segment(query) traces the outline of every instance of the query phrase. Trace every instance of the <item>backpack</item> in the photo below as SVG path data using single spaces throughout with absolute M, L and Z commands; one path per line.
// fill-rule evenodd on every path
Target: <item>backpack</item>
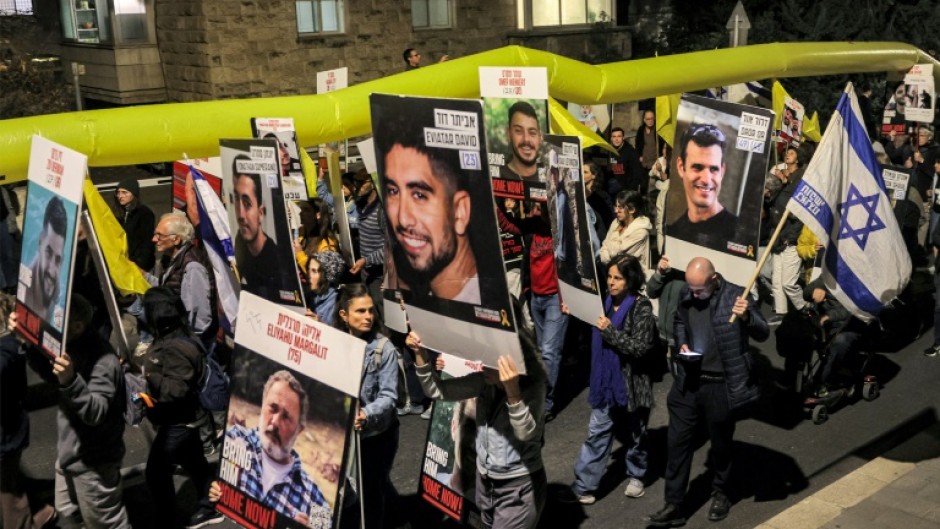
M 144 372 L 135 373 L 130 370 L 126 363 L 123 367 L 123 374 L 125 386 L 125 392 L 126 404 L 124 412 L 124 418 L 127 425 L 132 426 L 138 426 L 143 420 L 146 414 L 146 409 L 153 407 L 156 401 L 149 395 L 149 389 Z
M 198 400 L 205 411 L 226 411 L 230 396 L 230 380 L 228 375 L 216 359 L 215 354 L 206 352 L 202 343 L 195 339 L 186 337 L 186 341 L 195 346 L 199 351 L 203 359 L 204 374 L 198 385 Z
M 397 396 L 395 402 L 395 407 L 399 409 L 409 405 L 409 397 L 407 387 L 403 357 L 396 347 L 396 358 L 398 365 L 397 374 L 398 372 L 398 381 Z M 383 336 L 378 342 L 373 356 L 375 365 L 377 370 L 381 368 L 383 354 L 385 345 L 390 339 Z

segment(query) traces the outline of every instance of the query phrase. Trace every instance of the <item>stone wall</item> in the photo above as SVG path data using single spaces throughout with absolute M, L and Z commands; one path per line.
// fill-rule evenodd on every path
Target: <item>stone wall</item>
M 414 30 L 411 26 L 410 2 L 398 0 L 345 0 L 346 32 L 339 35 L 297 36 L 295 2 L 282 0 L 156 0 L 157 33 L 170 101 L 184 101 L 316 93 L 316 72 L 348 66 L 350 85 L 403 71 L 404 65 L 401 54 L 405 48 L 414 47 L 422 52 L 424 65 L 431 64 L 445 53 L 454 58 L 506 45 L 508 32 L 515 28 L 515 0 L 456 0 L 455 27 L 441 30 Z

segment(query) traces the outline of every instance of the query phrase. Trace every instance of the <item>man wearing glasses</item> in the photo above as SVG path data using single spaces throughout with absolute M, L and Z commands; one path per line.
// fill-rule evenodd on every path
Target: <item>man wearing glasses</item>
M 678 148 L 677 170 L 683 184 L 687 205 L 687 212 L 665 228 L 667 234 L 694 244 L 721 251 L 726 251 L 728 242 L 733 240 L 738 218 L 722 206 L 719 201 L 722 182 L 726 168 L 723 157 L 726 140 L 724 134 L 714 125 L 692 123 L 682 136 Z
M 422 54 L 413 48 L 408 48 L 404 50 L 402 56 L 406 66 L 405 71 L 408 71 L 416 69 L 420 67 Z M 449 57 L 445 53 L 438 62 L 441 63 L 447 61 Z

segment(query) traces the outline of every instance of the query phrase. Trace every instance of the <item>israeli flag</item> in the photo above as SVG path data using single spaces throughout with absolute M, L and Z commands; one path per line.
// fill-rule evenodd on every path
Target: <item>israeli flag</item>
M 911 261 L 902 239 L 873 149 L 865 129 L 853 85 L 849 83 L 826 130 L 821 142 L 786 208 L 809 228 L 826 247 L 822 275 L 824 283 L 833 296 L 858 318 L 868 321 L 877 316 L 883 307 L 903 290 L 911 276 Z
M 238 311 L 240 284 L 235 271 L 235 258 L 230 228 L 225 207 L 206 179 L 199 170 L 190 165 L 190 169 L 196 193 L 199 218 L 199 226 L 200 236 L 212 266 L 221 310 L 220 324 L 227 336 L 234 336 L 234 326 Z

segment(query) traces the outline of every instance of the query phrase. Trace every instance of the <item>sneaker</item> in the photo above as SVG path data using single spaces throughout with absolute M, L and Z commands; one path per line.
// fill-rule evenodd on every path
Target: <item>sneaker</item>
M 554 412 L 550 411 L 546 411 L 544 415 L 544 423 L 548 423 L 552 421 L 556 418 L 556 414 Z
M 399 416 L 414 415 L 421 415 L 424 411 L 424 407 L 421 405 L 407 404 L 403 407 L 397 409 L 397 413 Z
M 629 497 L 636 498 L 642 497 L 645 493 L 645 489 L 643 483 L 638 479 L 634 478 L 630 478 L 624 492 L 625 496 Z
M 713 495 L 713 499 L 708 512 L 708 519 L 711 521 L 720 521 L 726 518 L 728 515 L 732 504 L 729 498 L 724 494 L 720 492 L 715 492 Z
M 433 407 L 429 406 L 421 413 L 420 417 L 425 420 L 429 420 L 431 418 Z
M 650 527 L 678 527 L 684 525 L 687 521 L 682 513 L 681 506 L 667 502 L 661 510 L 647 517 Z
M 940 352 L 940 345 L 932 345 L 923 351 L 924 356 L 929 357 L 936 357 Z
M 776 326 L 781 324 L 784 318 L 784 316 L 779 314 L 775 314 L 768 318 L 767 321 L 768 325 L 771 326 Z
M 579 495 L 569 488 L 565 488 L 560 492 L 557 499 L 562 503 L 571 504 L 577 503 L 584 505 L 593 505 L 596 501 L 596 497 L 591 494 L 583 494 Z
M 225 518 L 223 514 L 215 510 L 199 509 L 190 519 L 190 520 L 186 526 L 187 529 L 197 529 L 209 525 L 217 524 L 223 522 Z

